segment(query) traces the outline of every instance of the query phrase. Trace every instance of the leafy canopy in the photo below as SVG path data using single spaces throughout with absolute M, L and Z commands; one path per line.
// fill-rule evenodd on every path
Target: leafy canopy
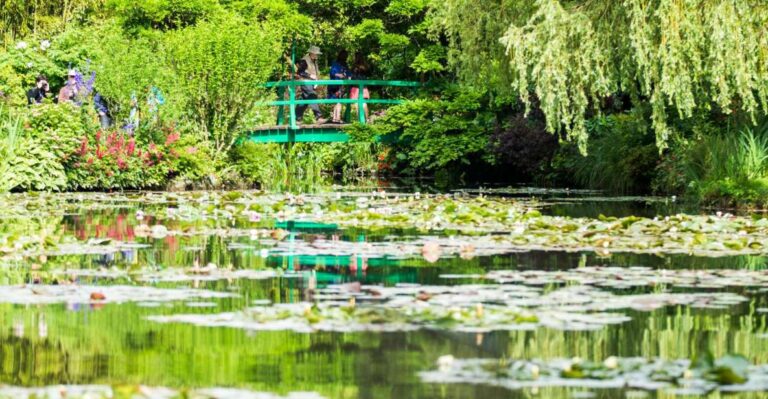
M 600 101 L 618 92 L 631 94 L 636 100 L 649 102 L 652 108 L 652 119 L 658 147 L 664 148 L 672 132 L 668 122 L 670 112 L 676 112 L 680 118 L 691 118 L 696 111 L 715 109 L 727 114 L 739 111 L 753 118 L 768 111 L 768 3 L 756 0 L 634 0 L 610 1 L 582 0 L 518 0 L 490 1 L 447 0 L 433 3 L 431 12 L 441 32 L 447 36 L 452 46 L 448 57 L 465 81 L 476 83 L 491 81 L 499 92 L 514 91 L 530 106 L 532 93 L 538 97 L 550 132 L 561 132 L 578 143 L 582 152 L 586 152 L 587 132 L 585 122 L 592 110 L 599 111 Z

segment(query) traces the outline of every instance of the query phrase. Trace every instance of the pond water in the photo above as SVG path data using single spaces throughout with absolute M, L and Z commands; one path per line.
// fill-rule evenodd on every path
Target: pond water
M 424 374 L 463 359 L 543 361 L 578 358 L 597 362 L 636 357 L 669 361 L 712 355 L 741 354 L 756 368 L 768 363 L 768 263 L 762 244 L 764 230 L 733 232 L 749 238 L 743 246 L 728 245 L 710 257 L 719 247 L 696 247 L 722 240 L 722 230 L 692 231 L 696 239 L 685 250 L 660 244 L 656 250 L 618 247 L 610 233 L 593 247 L 569 242 L 483 245 L 502 236 L 529 234 L 532 224 L 521 232 L 494 214 L 471 219 L 469 231 L 431 215 L 425 228 L 400 214 L 431 210 L 428 195 L 339 188 L 332 192 L 302 196 L 264 196 L 257 193 L 164 193 L 5 195 L 0 202 L 0 296 L 0 397 L 24 397 L 32 392 L 21 389 L 56 386 L 50 397 L 77 397 L 77 386 L 100 386 L 118 397 L 144 392 L 146 398 L 190 391 L 191 397 L 227 397 L 204 388 L 243 388 L 231 398 L 261 391 L 266 397 L 347 398 L 476 398 L 673 397 L 673 389 L 545 383 L 517 388 L 470 378 L 457 381 L 424 378 Z M 713 213 L 686 207 L 669 198 L 612 198 L 588 192 L 497 189 L 451 193 L 459 204 L 439 205 L 447 213 L 460 213 L 464 207 L 503 209 L 505 214 L 526 215 L 524 220 L 571 217 L 578 223 L 632 215 L 658 219 L 684 212 L 699 216 Z M 408 316 L 395 325 L 390 312 L 414 311 L 401 303 L 403 297 L 416 298 L 417 313 L 429 307 L 448 312 L 451 323 L 425 321 L 410 326 Z M 619 267 L 628 270 L 641 265 L 629 285 L 619 270 L 585 283 L 568 280 L 591 267 Z M 510 329 L 477 321 L 505 309 L 519 311 Z M 461 289 L 480 284 L 504 292 L 503 297 L 476 299 L 477 291 Z M 532 272 L 526 281 L 492 280 L 493 272 Z M 768 398 L 768 384 L 729 397 Z M 263 310 L 284 304 L 298 304 L 298 310 L 272 317 Z M 320 327 L 341 316 L 341 324 L 359 322 L 359 331 Z M 340 217 L 354 212 L 336 204 L 366 209 L 365 220 Z M 372 218 L 370 210 L 389 198 L 385 217 Z M 604 310 L 606 303 L 630 295 L 638 299 Z M 617 316 L 602 325 L 589 319 L 606 312 Z M 367 309 L 381 312 L 373 322 L 354 312 Z M 460 320 L 450 303 L 470 309 Z M 712 391 L 710 398 L 725 395 L 718 386 L 695 392 Z M 563 291 L 569 308 L 550 298 Z M 592 287 L 588 293 L 567 294 L 583 284 Z M 694 280 L 659 280 L 684 278 L 674 273 L 696 273 Z M 745 218 L 744 226 L 760 225 L 757 218 Z M 228 326 L 221 323 L 222 314 L 234 315 Z M 198 315 L 194 323 L 173 318 Z M 582 324 L 563 314 L 585 316 Z M 711 295 L 688 301 L 685 294 Z M 755 369 L 751 381 L 761 381 Z M 732 279 L 718 286 L 716 279 Z

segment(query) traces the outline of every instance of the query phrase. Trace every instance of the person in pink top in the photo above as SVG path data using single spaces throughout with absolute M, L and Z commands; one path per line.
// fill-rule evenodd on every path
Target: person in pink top
M 355 61 L 352 72 L 353 79 L 358 80 L 366 80 L 369 70 L 369 68 L 364 56 L 358 52 L 355 57 Z M 358 99 L 360 94 L 359 91 L 359 87 L 353 86 L 350 90 L 350 99 Z M 370 93 L 368 88 L 364 87 L 362 95 L 364 99 L 370 99 Z M 363 104 L 363 111 L 367 121 L 369 114 L 367 104 Z M 353 106 L 357 106 L 353 104 Z

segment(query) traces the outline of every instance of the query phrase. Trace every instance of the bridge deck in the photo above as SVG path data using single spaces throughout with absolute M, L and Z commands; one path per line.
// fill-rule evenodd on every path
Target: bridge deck
M 262 126 L 253 128 L 248 132 L 247 139 L 254 142 L 263 143 L 269 142 L 276 143 L 303 142 L 345 142 L 349 141 L 349 135 L 344 131 L 344 127 L 351 124 L 312 124 L 310 125 L 299 125 L 299 129 L 292 129 L 289 125 L 271 126 Z

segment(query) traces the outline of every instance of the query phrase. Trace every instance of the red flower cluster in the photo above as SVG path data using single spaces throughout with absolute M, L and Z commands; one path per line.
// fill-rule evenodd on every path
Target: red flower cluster
M 77 153 L 80 157 L 85 158 L 87 163 L 90 165 L 96 160 L 114 161 L 119 170 L 127 169 L 131 160 L 138 159 L 142 161 L 145 166 L 151 166 L 161 161 L 164 156 L 162 149 L 153 143 L 149 145 L 147 151 L 142 151 L 139 147 L 137 150 L 137 144 L 134 138 L 128 138 L 121 132 L 116 131 L 110 132 L 104 139 L 104 134 L 101 130 L 95 133 L 94 143 L 90 143 L 87 136 L 82 139 L 80 148 Z M 166 142 L 175 142 L 178 138 L 178 133 L 175 133 L 175 138 L 169 136 Z

